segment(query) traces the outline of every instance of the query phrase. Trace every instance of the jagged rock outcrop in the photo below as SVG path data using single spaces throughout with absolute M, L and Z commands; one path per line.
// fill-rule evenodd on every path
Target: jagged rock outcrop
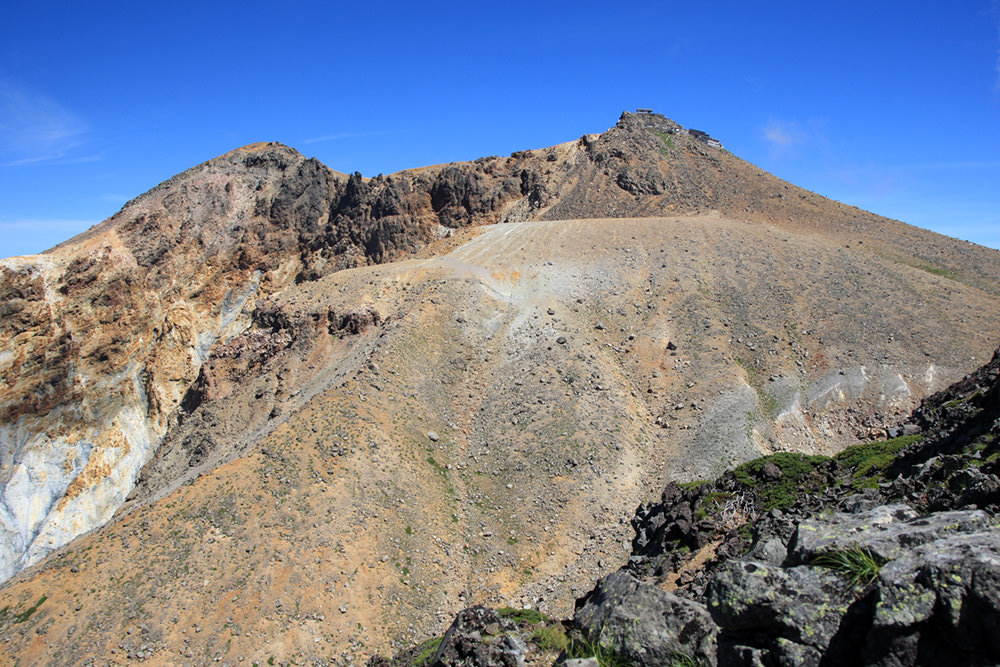
M 906 509 L 881 506 L 859 515 L 840 514 L 803 521 L 783 568 L 743 558 L 729 561 L 710 579 L 705 596 L 708 608 L 719 628 L 719 655 L 702 654 L 706 660 L 716 659 L 719 664 L 754 664 L 751 655 L 764 662 L 783 665 L 820 664 L 892 664 L 915 665 L 942 660 L 960 664 L 992 663 L 1000 657 L 993 639 L 1000 614 L 1000 529 L 981 511 L 941 512 L 919 517 Z M 870 564 L 872 580 L 859 580 L 862 564 Z M 802 534 L 823 536 L 822 540 L 807 541 Z
M 524 667 L 526 647 L 516 634 L 518 627 L 512 620 L 503 618 L 494 610 L 481 607 L 472 607 L 461 612 L 449 628 L 428 664 L 438 667 Z

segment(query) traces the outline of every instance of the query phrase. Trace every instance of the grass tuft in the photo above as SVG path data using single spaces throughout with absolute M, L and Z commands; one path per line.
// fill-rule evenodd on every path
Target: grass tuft
M 854 586 L 860 585 L 864 586 L 875 580 L 886 560 L 874 554 L 867 548 L 858 546 L 846 549 L 827 552 L 819 555 L 813 560 L 813 565 L 828 569 L 848 580 Z
M 600 667 L 633 667 L 632 663 L 615 650 L 600 643 L 599 638 L 581 638 L 577 636 L 570 640 L 569 645 L 565 650 L 566 658 L 596 658 Z
M 578 658 L 594 658 L 597 660 L 599 667 L 632 667 L 632 663 L 622 657 L 616 652 L 598 643 L 580 645 L 575 647 L 571 646 L 572 650 L 568 653 Z
M 674 652 L 669 664 L 669 667 L 700 667 L 701 661 L 688 654 L 681 652 Z
M 536 629 L 532 632 L 531 637 L 532 641 L 540 648 L 545 651 L 560 652 L 566 651 L 570 645 L 570 640 L 561 624 L 556 623 Z

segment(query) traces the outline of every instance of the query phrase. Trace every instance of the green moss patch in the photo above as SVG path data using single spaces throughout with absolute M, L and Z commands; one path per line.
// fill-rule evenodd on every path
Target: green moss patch
M 35 604 L 22 611 L 12 609 L 8 606 L 0 609 L 0 626 L 18 624 L 27 621 L 40 607 L 47 599 L 47 595 L 43 595 Z
M 923 436 L 917 435 L 909 435 L 882 441 L 871 442 L 852 446 L 847 448 L 838 454 L 835 459 L 839 464 L 852 470 L 851 486 L 856 489 L 874 488 L 883 477 L 885 472 L 893 462 L 897 454 L 910 444 L 920 441 Z
M 531 609 L 522 609 L 507 607 L 497 609 L 498 615 L 502 618 L 513 620 L 519 624 L 523 624 L 534 625 L 540 623 L 548 623 L 550 620 L 548 616 L 541 612 Z
M 791 506 L 801 492 L 816 490 L 823 487 L 824 481 L 816 480 L 812 483 L 808 483 L 813 472 L 820 466 L 831 460 L 824 456 L 813 456 L 795 453 L 782 452 L 750 461 L 739 466 L 733 472 L 738 482 L 752 489 L 759 499 L 763 510 L 783 509 Z M 783 473 L 779 479 L 766 479 L 763 473 L 763 467 L 769 462 L 773 464 Z

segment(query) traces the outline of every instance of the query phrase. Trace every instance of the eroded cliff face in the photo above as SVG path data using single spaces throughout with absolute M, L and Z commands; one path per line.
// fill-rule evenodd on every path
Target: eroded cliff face
M 16 317 L 3 317 L 0 332 L 5 351 L 3 367 L 5 386 L 0 395 L 3 417 L 0 431 L 0 480 L 4 501 L 0 516 L 5 536 L 0 547 L 0 573 L 7 576 L 81 533 L 108 520 L 127 495 L 139 471 L 154 450 L 215 339 L 246 324 L 238 318 L 242 306 L 259 288 L 260 271 L 213 271 L 208 264 L 219 257 L 209 257 L 186 285 L 164 279 L 150 256 L 132 250 L 118 230 L 110 230 L 38 257 L 6 259 L 0 269 L 0 289 L 7 304 L 18 309 Z M 134 212 L 134 222 L 153 214 L 170 221 L 169 213 L 147 201 L 142 212 Z
M 256 299 L 299 281 L 315 279 L 335 270 L 389 260 L 414 250 L 459 226 L 525 218 L 539 206 L 539 177 L 526 157 L 450 166 L 373 179 L 342 175 L 279 144 L 259 144 L 240 149 L 180 174 L 129 203 L 114 218 L 40 256 L 5 260 L 0 267 L 0 296 L 3 300 L 0 369 L 6 383 L 0 396 L 0 483 L 4 500 L 0 515 L 0 578 L 5 578 L 77 535 L 107 520 L 130 492 L 139 471 L 169 427 L 213 346 L 245 328 Z
M 211 349 L 247 327 L 255 300 L 291 284 L 351 266 L 383 261 L 417 248 L 441 234 L 442 226 L 495 220 L 508 200 L 521 196 L 517 178 L 484 185 L 458 167 L 400 180 L 341 175 L 278 144 L 248 146 L 189 170 L 129 203 L 115 217 L 43 255 L 5 260 L 0 266 L 0 296 L 4 303 L 0 331 L 0 371 L 6 380 L 0 396 L 0 483 L 4 502 L 0 511 L 0 578 L 5 578 L 78 535 L 109 519 L 131 490 L 139 472 L 177 416 Z

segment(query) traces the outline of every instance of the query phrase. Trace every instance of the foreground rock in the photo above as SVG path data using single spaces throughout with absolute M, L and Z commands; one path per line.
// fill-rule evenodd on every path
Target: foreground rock
M 518 625 L 511 620 L 502 618 L 493 610 L 480 607 L 475 607 L 461 612 L 444 636 L 440 646 L 431 660 L 431 664 L 443 667 L 469 667 L 473 666 L 492 667 L 524 667 L 524 659 L 527 649 L 523 641 L 515 634 Z
M 602 579 L 591 593 L 580 601 L 573 621 L 586 636 L 598 638 L 601 643 L 612 647 L 619 655 L 635 664 L 650 667 L 669 664 L 682 656 L 714 655 L 716 651 L 716 628 L 704 606 L 637 580 L 626 572 L 616 572 Z
M 995 638 L 1000 609 L 1000 529 L 982 525 L 983 512 L 973 511 L 913 518 L 895 524 L 899 536 L 916 535 L 913 545 L 906 545 L 905 537 L 889 550 L 896 558 L 882 558 L 888 541 L 877 529 L 852 533 L 848 539 L 819 550 L 804 564 L 784 568 L 744 559 L 729 561 L 709 582 L 705 596 L 709 610 L 720 629 L 718 663 L 723 664 L 753 664 L 748 656 L 756 656 L 778 665 L 828 664 L 982 664 L 999 660 Z M 843 522 L 855 519 L 874 527 L 895 509 L 880 507 L 855 517 L 836 515 L 811 522 L 809 532 L 843 534 Z
M 799 525 L 798 546 L 793 546 L 783 567 L 745 557 L 726 560 L 709 576 L 704 594 L 695 599 L 664 592 L 623 572 L 605 578 L 580 604 L 575 621 L 583 631 L 635 665 L 664 665 L 684 655 L 705 664 L 736 665 L 904 664 L 987 664 L 999 660 L 997 633 L 1000 616 L 1000 531 L 982 511 L 955 511 L 919 516 L 900 507 L 880 506 L 861 514 L 817 517 Z M 822 544 L 803 545 L 802 534 L 832 536 Z

